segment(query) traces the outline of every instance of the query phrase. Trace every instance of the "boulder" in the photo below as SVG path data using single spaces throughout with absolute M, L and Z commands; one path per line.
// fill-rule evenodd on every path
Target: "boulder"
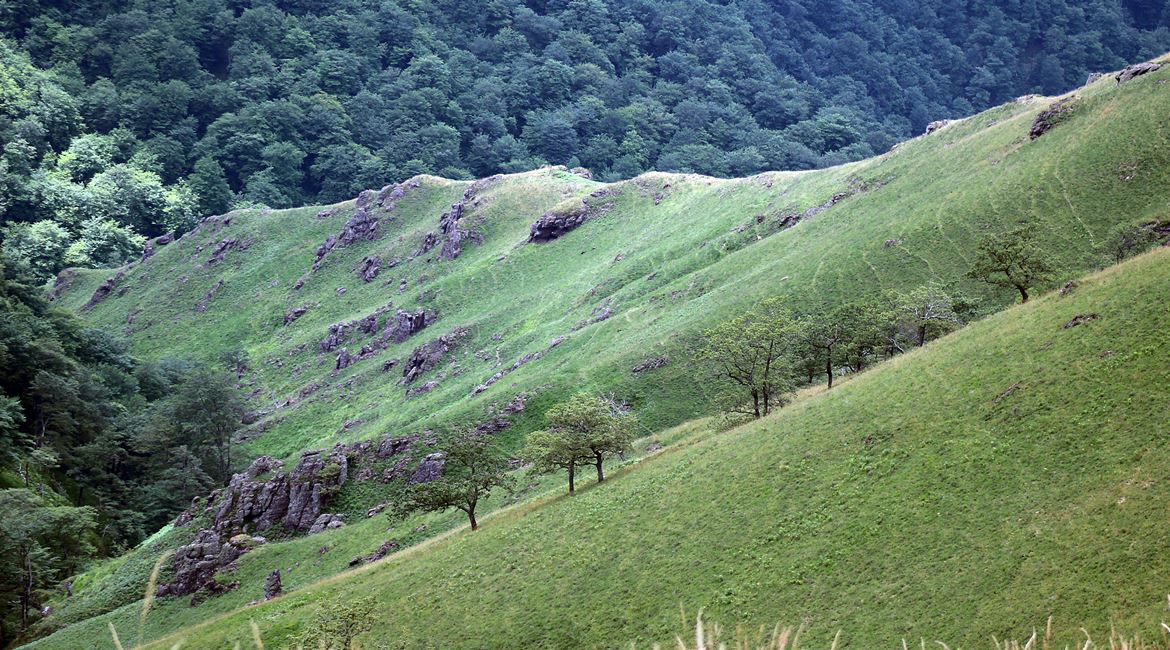
M 329 530 L 344 527 L 343 515 L 330 513 L 326 513 L 318 516 L 314 521 L 308 531 L 310 535 Z
M 441 476 L 445 461 L 442 453 L 433 453 L 425 457 L 419 464 L 412 473 L 409 480 L 414 483 L 427 483 L 436 480 Z
M 283 322 L 283 326 L 287 326 L 294 322 L 305 314 L 310 309 L 306 306 L 299 306 L 285 313 Z
M 931 134 L 945 127 L 951 123 L 951 120 L 940 120 L 929 123 L 926 130 L 927 135 Z

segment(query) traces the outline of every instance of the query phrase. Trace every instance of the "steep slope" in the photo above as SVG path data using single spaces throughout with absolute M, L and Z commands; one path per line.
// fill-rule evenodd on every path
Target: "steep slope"
M 1081 91 L 1071 113 L 1037 141 L 1027 139 L 1033 119 L 1053 101 L 1031 97 L 958 122 L 873 160 L 817 172 L 767 174 L 737 181 L 657 173 L 606 186 L 554 168 L 468 184 L 421 176 L 394 204 L 393 212 L 370 208 L 378 223 L 373 241 L 363 237 L 327 252 L 314 273 L 315 250 L 354 217 L 354 202 L 320 209 L 238 213 L 209 223 L 126 272 L 111 295 L 85 313 L 98 324 L 127 331 L 136 352 L 148 356 L 183 354 L 215 361 L 223 352 L 242 348 L 251 363 L 244 379 L 260 417 L 247 451 L 288 457 L 303 449 L 474 417 L 522 392 L 537 395 L 536 413 L 568 387 L 612 390 L 634 405 L 650 431 L 706 412 L 706 400 L 687 369 L 674 362 L 655 372 L 631 373 L 646 357 L 670 356 L 678 341 L 765 295 L 790 294 L 798 307 L 884 289 L 906 289 L 930 280 L 959 284 L 994 308 L 1013 299 L 962 279 L 978 237 L 1023 221 L 1033 222 L 1068 277 L 1096 265 L 1095 250 L 1115 223 L 1165 218 L 1170 191 L 1170 138 L 1164 116 L 1170 103 L 1169 68 L 1118 86 L 1108 77 Z M 413 348 L 458 329 L 464 332 L 451 352 L 409 386 L 398 385 Z M 417 257 L 447 211 L 470 193 L 459 229 L 466 231 L 457 260 L 441 259 L 442 241 Z M 550 243 L 527 243 L 531 225 L 545 214 L 582 214 L 596 217 Z M 399 309 L 427 314 L 427 328 L 380 350 L 385 325 Z M 86 303 L 107 274 L 80 273 L 67 283 L 59 303 L 76 308 Z M 355 323 L 387 306 L 370 334 L 354 331 L 324 353 L 331 324 Z M 363 345 L 372 345 L 371 357 L 335 372 L 341 347 L 356 357 Z M 365 258 L 380 257 L 378 277 L 363 283 L 357 270 Z M 472 391 L 503 370 L 502 379 L 474 397 Z M 432 382 L 432 390 L 407 399 L 408 390 Z M 508 373 L 514 364 L 536 353 L 544 355 Z M 299 319 L 283 324 L 296 308 L 308 309 Z M 382 368 L 392 358 L 400 361 L 389 373 Z
M 1097 264 L 1105 235 L 1115 224 L 1167 218 L 1170 195 L 1170 145 L 1165 118 L 1170 101 L 1169 70 L 1163 69 L 1119 86 L 1107 77 L 1078 92 L 1074 110 L 1036 141 L 1028 137 L 1034 118 L 1054 100 L 1031 97 L 947 126 L 876 159 L 817 172 L 767 174 L 737 181 L 655 173 L 610 186 L 556 168 L 467 184 L 420 176 L 385 210 L 375 194 L 364 212 L 379 219 L 371 241 L 355 202 L 314 209 L 237 213 L 209 221 L 179 242 L 157 246 L 153 257 L 124 271 L 105 298 L 84 309 L 110 273 L 64 273 L 57 300 L 102 325 L 127 331 L 135 351 L 142 356 L 188 355 L 218 363 L 223 352 L 244 351 L 250 362 L 241 382 L 250 390 L 258 421 L 249 427 L 239 462 L 266 452 L 291 461 L 303 450 L 384 436 L 404 436 L 449 423 L 481 421 L 523 393 L 527 406 L 498 437 L 504 446 L 515 446 L 549 406 L 576 389 L 607 391 L 630 403 L 648 434 L 710 411 L 703 386 L 678 349 L 680 341 L 765 296 L 785 293 L 798 307 L 939 280 L 981 296 L 990 311 L 1015 298 L 962 280 L 978 237 L 1025 220 L 1036 224 L 1068 279 Z M 405 545 L 458 524 L 457 517 L 427 519 L 429 533 L 411 533 L 417 521 L 387 533 L 377 517 L 327 535 L 338 552 L 321 555 L 318 536 L 271 545 L 240 563 L 242 589 L 194 608 L 173 600 L 154 630 L 167 631 L 236 608 L 256 596 L 272 559 L 299 569 L 285 584 L 292 589 L 341 570 L 352 556 L 371 552 L 390 535 Z M 157 554 L 189 540 L 191 530 L 175 528 L 78 580 L 74 597 L 56 602 L 48 627 L 74 623 L 136 600 Z M 457 331 L 454 348 L 407 385 L 401 370 L 420 346 Z M 549 243 L 528 243 L 532 224 L 581 215 L 585 199 L 592 219 Z M 337 506 L 358 516 L 385 496 L 373 482 L 348 484 Z M 444 260 L 444 232 L 456 203 L 462 203 L 460 255 Z M 402 339 L 397 310 L 428 314 L 406 322 L 427 327 Z M 358 276 L 370 256 L 380 257 L 379 274 L 367 283 Z M 332 237 L 354 240 L 326 251 L 314 273 L 317 249 Z M 331 325 L 357 323 L 344 341 L 331 342 Z M 666 359 L 665 367 L 634 373 L 644 361 Z M 363 359 L 337 370 L 342 350 Z M 361 332 L 361 320 L 377 313 L 373 334 Z M 435 247 L 421 253 L 431 233 Z M 476 394 L 498 372 L 503 377 Z
M 1152 629 L 1163 614 L 1170 581 L 1170 556 L 1163 530 L 1170 476 L 1170 249 L 1164 248 L 1082 280 L 1068 296 L 1056 292 L 993 316 L 746 427 L 670 448 L 600 487 L 490 519 L 475 533 L 463 531 L 423 548 L 166 637 L 158 648 L 182 639 L 190 647 L 225 647 L 249 637 L 248 620 L 259 622 L 266 644 L 280 646 L 310 622 L 321 603 L 371 594 L 377 601 L 377 621 L 368 638 L 409 647 L 615 647 L 666 639 L 681 631 L 678 609 L 706 607 L 710 618 L 754 624 L 807 619 L 812 642 L 844 629 L 845 648 L 893 647 L 902 638 L 942 639 L 962 647 L 979 646 L 996 637 L 1020 637 L 1050 614 L 1057 618 L 1059 645 L 1079 637 L 1078 628 Z M 37 647 L 79 647 L 102 642 L 104 619 L 58 633 Z M 187 606 L 170 600 L 148 622 L 148 636 L 166 632 Z M 263 548 L 242 560 L 246 567 L 288 561 Z M 137 626 L 136 609 L 127 607 L 111 619 L 128 634 Z

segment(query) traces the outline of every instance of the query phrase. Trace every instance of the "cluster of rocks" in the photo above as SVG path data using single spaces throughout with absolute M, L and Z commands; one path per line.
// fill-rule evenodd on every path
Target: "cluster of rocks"
M 298 306 L 286 312 L 283 319 L 283 326 L 286 327 L 297 320 L 308 312 L 309 308 L 308 306 Z
M 227 253 L 232 250 L 245 251 L 252 245 L 253 241 L 250 237 L 240 240 L 236 238 L 228 237 L 219 241 L 213 249 L 211 257 L 206 261 L 209 267 L 222 263 L 226 258 Z
M 529 243 L 545 243 L 558 238 L 578 227 L 587 221 L 605 215 L 613 206 L 613 200 L 599 200 L 615 197 L 621 193 L 619 188 L 605 188 L 594 192 L 582 200 L 580 204 L 568 210 L 554 211 L 541 216 L 530 228 Z
M 927 126 L 925 134 L 929 135 L 947 126 L 952 123 L 952 120 L 942 119 L 944 120 L 939 120 L 929 123 Z
M 1071 95 L 1055 102 L 1037 115 L 1030 128 L 1029 135 L 1030 139 L 1034 141 L 1049 131 L 1065 119 L 1075 110 L 1077 99 L 1076 95 Z
M 359 263 L 356 271 L 359 278 L 365 283 L 372 282 L 377 276 L 380 271 L 382 260 L 378 255 L 364 257 Z
M 214 579 L 217 573 L 231 569 L 242 554 L 267 540 L 257 535 L 278 525 L 284 531 L 311 534 L 344 526 L 344 516 L 325 511 L 332 497 L 350 478 L 352 462 L 370 462 L 399 456 L 400 472 L 383 476 L 383 481 L 402 477 L 411 460 L 411 451 L 419 435 L 335 446 L 331 451 L 318 450 L 303 453 L 293 471 L 284 473 L 282 462 L 270 456 L 260 456 L 242 473 L 234 475 L 226 487 L 213 493 L 204 504 L 200 499 L 176 519 L 175 526 L 185 526 L 201 515 L 207 515 L 210 524 L 196 533 L 192 542 L 178 549 L 172 561 L 175 577 L 159 587 L 158 596 L 217 594 L 231 587 Z M 441 474 L 442 462 L 427 456 L 408 478 L 416 483 L 432 480 Z
M 405 196 L 408 190 L 420 187 L 419 180 L 412 179 L 403 184 L 385 186 L 380 191 L 364 190 L 356 199 L 356 210 L 337 235 L 331 235 L 316 249 L 312 272 L 317 271 L 330 252 L 336 248 L 343 248 L 361 241 L 372 241 L 378 237 L 380 221 L 376 209 L 380 208 L 383 213 L 393 213 L 397 201 Z M 373 269 L 367 269 L 365 274 L 359 271 L 365 281 L 370 281 L 377 273 L 377 263 Z M 318 214 L 327 217 L 335 214 L 336 208 Z M 293 287 L 300 288 L 306 280 L 303 276 Z M 370 275 L 370 280 L 365 279 L 366 274 Z
M 119 270 L 115 275 L 108 278 L 99 285 L 89 300 L 81 308 L 82 311 L 88 311 L 111 295 L 115 289 L 125 276 L 125 270 Z
M 1118 85 L 1126 83 L 1139 76 L 1159 70 L 1163 65 L 1152 62 L 1144 62 L 1126 67 L 1117 74 L 1115 78 Z

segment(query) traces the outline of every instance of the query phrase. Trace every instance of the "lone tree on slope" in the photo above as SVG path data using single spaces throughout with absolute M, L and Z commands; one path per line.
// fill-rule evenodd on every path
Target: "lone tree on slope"
M 997 286 L 1017 289 L 1021 296 L 1021 302 L 1026 303 L 1029 297 L 1028 290 L 1051 279 L 1054 269 L 1045 253 L 1038 247 L 1034 226 L 1019 227 L 1002 234 L 989 236 L 980 243 L 974 265 L 967 276 Z
M 413 484 L 408 488 L 404 497 L 397 502 L 391 512 L 391 518 L 402 518 L 414 511 L 440 511 L 454 507 L 466 513 L 472 530 L 478 530 L 478 525 L 475 513 L 479 501 L 489 496 L 493 489 L 499 487 L 509 488 L 511 484 L 506 460 L 497 455 L 490 447 L 490 438 L 472 430 L 463 430 L 456 433 L 442 445 L 444 465 L 440 477 L 430 482 Z

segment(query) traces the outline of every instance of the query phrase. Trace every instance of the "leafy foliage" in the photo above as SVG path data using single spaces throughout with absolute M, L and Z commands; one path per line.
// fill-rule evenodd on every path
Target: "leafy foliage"
M 443 465 L 441 475 L 434 480 L 408 485 L 404 496 L 396 501 L 391 512 L 391 518 L 401 518 L 414 511 L 441 511 L 452 507 L 462 510 L 468 517 L 472 530 L 477 530 L 476 508 L 480 501 L 487 498 L 495 488 L 510 488 L 513 480 L 507 475 L 508 463 L 491 449 L 490 437 L 472 430 L 465 430 L 452 435 L 442 446 Z
M 975 261 L 968 275 L 972 278 L 997 286 L 1016 289 L 1021 295 L 1021 302 L 1027 302 L 1029 298 L 1028 291 L 1038 285 L 1051 280 L 1055 270 L 1048 257 L 1037 244 L 1036 231 L 1033 226 L 1022 226 L 1004 233 L 989 236 L 982 241 L 977 249 Z
M 571 0 L 552 2 L 497 0 L 482 8 L 450 0 L 294 2 L 199 1 L 179 3 L 31 0 L 0 12 L 0 219 L 29 223 L 55 221 L 79 242 L 87 219 L 110 220 L 146 238 L 191 228 L 196 218 L 242 205 L 290 206 L 344 200 L 362 190 L 427 172 L 458 179 L 531 169 L 546 164 L 585 165 L 600 179 L 626 178 L 651 169 L 730 175 L 831 165 L 880 153 L 939 118 L 965 115 L 1029 92 L 1060 93 L 1099 69 L 1110 69 L 1170 49 L 1170 13 L 1156 4 L 1102 0 L 957 5 L 940 0 L 899 3 L 841 0 L 828 10 L 816 1 Z M 52 273 L 63 264 L 106 265 L 128 260 L 90 255 L 38 265 L 38 273 Z

